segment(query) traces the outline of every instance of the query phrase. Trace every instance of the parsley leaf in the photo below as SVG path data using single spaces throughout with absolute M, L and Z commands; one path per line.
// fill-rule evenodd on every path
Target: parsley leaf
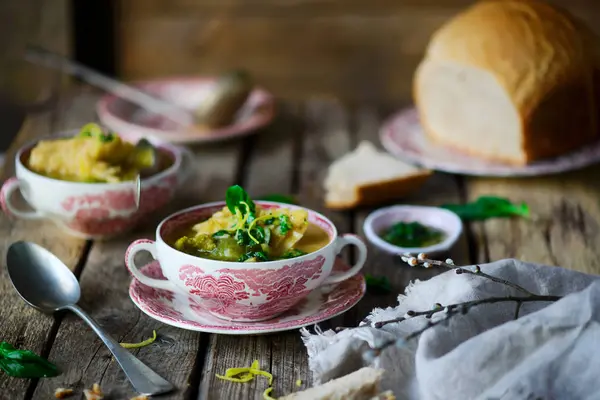
M 447 204 L 440 206 L 457 214 L 462 220 L 483 220 L 491 218 L 497 218 L 518 216 L 526 218 L 530 217 L 530 211 L 528 205 L 523 202 L 519 204 L 513 204 L 509 199 L 493 196 L 482 196 L 473 202 L 464 204 Z

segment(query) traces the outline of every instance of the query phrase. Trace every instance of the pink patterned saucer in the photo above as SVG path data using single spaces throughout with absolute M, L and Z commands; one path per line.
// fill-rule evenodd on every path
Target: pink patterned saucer
M 334 317 L 347 311 L 360 301 L 367 289 L 363 275 L 359 274 L 336 285 L 323 286 L 315 290 L 291 309 L 273 319 L 265 321 L 248 323 L 227 321 L 216 317 L 204 310 L 196 300 L 182 294 L 160 289 L 155 289 L 145 285 L 135 279 L 132 280 L 129 291 L 130 297 L 137 307 L 150 317 L 169 325 L 189 330 L 222 334 L 241 335 L 262 334 L 295 329 L 314 324 Z M 141 268 L 142 273 L 150 277 L 165 280 L 158 261 L 153 261 L 147 265 Z M 333 270 L 346 270 L 350 267 L 342 260 L 338 258 Z
M 260 128 L 271 122 L 275 114 L 275 102 L 273 96 L 263 89 L 255 88 L 246 102 L 239 111 L 233 123 L 227 126 L 207 131 L 194 128 L 186 128 L 160 115 L 155 114 L 112 94 L 108 94 L 101 98 L 97 105 L 97 111 L 100 121 L 107 127 L 132 141 L 136 141 L 143 138 L 180 144 L 193 144 L 222 141 L 255 133 Z M 202 99 L 215 83 L 215 78 L 205 77 L 182 77 L 140 82 L 135 85 L 152 95 L 166 100 L 174 104 L 191 110 L 201 103 Z
M 496 177 L 515 177 L 536 176 L 560 173 L 585 167 L 600 162 L 600 141 L 560 157 L 535 162 L 525 166 L 515 166 L 489 161 L 456 151 L 428 141 L 420 124 L 417 110 L 413 107 L 401 111 L 392 116 L 385 122 L 380 131 L 380 139 L 385 149 L 392 154 L 407 161 L 429 169 L 464 175 Z

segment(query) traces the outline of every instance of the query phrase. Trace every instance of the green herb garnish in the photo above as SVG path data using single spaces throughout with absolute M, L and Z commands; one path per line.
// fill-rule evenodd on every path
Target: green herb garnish
M 421 224 L 417 222 L 399 222 L 386 229 L 380 236 L 387 242 L 400 247 L 411 248 L 425 247 L 439 243 L 444 239 L 444 233 L 438 230 Z
M 481 196 L 476 201 L 465 204 L 448 204 L 440 206 L 457 214 L 462 220 L 483 220 L 491 218 L 497 218 L 517 216 L 528 218 L 531 214 L 528 205 L 524 202 L 517 204 L 513 204 L 509 199 L 493 196 Z
M 214 238 L 218 238 L 228 236 L 231 234 L 229 231 L 225 230 L 220 230 L 212 234 L 213 239 Z
M 59 374 L 58 368 L 47 360 L 28 350 L 15 349 L 13 346 L 6 342 L 0 342 L 0 367 L 8 376 L 23 378 L 33 378 L 54 377 Z
M 229 187 L 226 193 L 226 204 L 231 213 L 235 215 L 238 209 L 242 215 L 250 214 L 254 214 L 256 210 L 255 204 L 254 203 L 246 192 L 242 187 L 238 185 L 233 186 Z
M 250 244 L 251 240 L 246 230 L 238 229 L 235 234 L 235 238 L 239 246 L 246 246 Z
M 105 134 L 101 126 L 95 123 L 88 123 L 82 127 L 78 135 L 80 137 L 90 137 L 97 138 L 99 141 L 104 143 L 112 141 L 114 138 L 114 133 L 109 133 Z
M 307 253 L 297 249 L 291 249 L 287 251 L 282 255 L 282 258 L 286 258 L 287 259 L 292 258 L 299 257 L 303 255 L 307 254 Z
M 297 202 L 294 196 L 289 195 L 277 194 L 271 194 L 264 196 L 259 200 L 290 204 L 294 205 L 298 203 Z
M 238 260 L 240 262 L 244 262 L 248 260 L 249 259 L 253 258 L 257 260 L 264 261 L 269 261 L 269 260 L 265 253 L 261 251 L 255 251 L 253 252 L 249 252 L 241 256 Z
M 289 217 L 286 215 L 280 215 L 279 220 L 281 233 L 285 235 L 288 231 L 292 229 L 292 226 Z
M 266 225 L 273 225 L 275 220 L 274 216 L 266 219 L 264 221 L 265 226 Z
M 252 231 L 252 236 L 257 239 L 259 243 L 264 243 L 268 244 L 267 235 L 268 228 L 266 231 L 263 227 L 259 226 L 256 226 Z M 269 240 L 270 238 L 270 233 L 269 235 Z
M 235 185 L 228 189 L 226 195 L 226 207 L 233 215 L 233 221 L 227 228 L 219 230 L 211 234 L 203 234 L 191 233 L 176 240 L 173 246 L 178 250 L 190 254 L 211 259 L 230 261 L 269 261 L 275 259 L 296 257 L 305 254 L 298 250 L 288 251 L 282 257 L 279 252 L 272 253 L 270 246 L 272 236 L 277 239 L 276 245 L 280 243 L 284 236 L 292 232 L 294 228 L 290 216 L 285 214 L 277 215 L 266 212 L 256 215 L 257 207 L 250 197 L 241 186 Z
M 384 276 L 373 276 L 369 274 L 365 274 L 365 279 L 366 285 L 368 292 L 374 294 L 387 294 L 391 292 L 391 286 L 390 282 L 388 278 Z
M 111 133 L 107 133 L 109 134 L 100 134 L 98 138 L 101 142 L 106 143 L 106 142 L 110 142 L 114 139 L 114 135 Z

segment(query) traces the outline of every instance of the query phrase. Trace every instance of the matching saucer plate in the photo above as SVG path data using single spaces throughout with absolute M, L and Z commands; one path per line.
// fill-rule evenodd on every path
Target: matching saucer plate
M 169 325 L 188 330 L 222 334 L 239 335 L 263 334 L 298 329 L 302 327 L 315 324 L 332 318 L 347 311 L 360 301 L 366 290 L 365 280 L 363 274 L 358 274 L 336 285 L 322 286 L 315 290 L 291 309 L 273 319 L 259 322 L 236 322 L 224 320 L 216 317 L 204 310 L 196 300 L 183 294 L 149 287 L 134 279 L 130 285 L 129 293 L 132 300 L 140 310 L 152 318 Z M 154 261 L 141 268 L 142 273 L 150 277 L 161 279 L 165 279 L 158 261 Z M 334 271 L 346 270 L 350 268 L 342 259 L 338 258 L 334 267 Z

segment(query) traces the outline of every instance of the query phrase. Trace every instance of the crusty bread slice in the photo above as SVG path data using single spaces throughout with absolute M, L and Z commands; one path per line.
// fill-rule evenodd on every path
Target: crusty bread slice
M 377 399 L 379 391 L 378 386 L 384 372 L 383 370 L 369 367 L 364 367 L 354 372 L 339 378 L 330 381 L 318 386 L 310 388 L 300 392 L 296 392 L 277 399 L 281 400 L 369 400 L 373 398 Z
M 363 205 L 373 205 L 383 202 L 398 199 L 418 189 L 433 172 L 422 169 L 403 162 L 384 152 L 378 151 L 372 143 L 363 140 L 355 150 L 345 155 L 331 164 L 324 185 L 326 192 L 325 202 L 327 207 L 331 209 L 348 209 Z

